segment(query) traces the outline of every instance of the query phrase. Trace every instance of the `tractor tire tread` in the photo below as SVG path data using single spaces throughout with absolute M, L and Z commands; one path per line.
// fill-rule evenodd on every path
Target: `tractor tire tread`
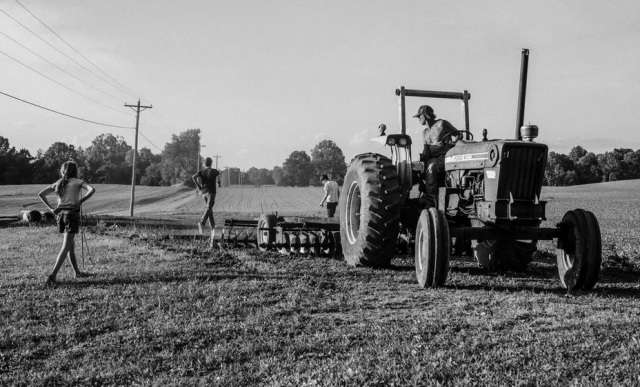
M 348 263 L 354 266 L 368 266 L 381 267 L 388 266 L 395 250 L 395 243 L 390 243 L 397 238 L 398 230 L 398 211 L 401 198 L 400 194 L 391 193 L 394 188 L 399 186 L 393 163 L 387 157 L 372 153 L 365 153 L 354 157 L 348 170 L 340 197 L 340 206 L 341 236 L 344 256 Z M 346 202 L 349 186 L 355 181 L 360 181 L 361 201 L 368 201 L 361 206 L 369 212 L 366 216 L 360 215 L 360 220 L 367 222 L 359 227 L 359 234 L 357 239 L 352 245 L 346 236 L 344 221 L 346 209 Z M 385 195 L 385 190 L 390 193 Z

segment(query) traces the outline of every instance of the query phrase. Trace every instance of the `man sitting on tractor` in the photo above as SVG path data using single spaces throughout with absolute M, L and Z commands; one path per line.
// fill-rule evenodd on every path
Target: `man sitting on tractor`
M 421 189 L 424 193 L 425 203 L 426 207 L 437 207 L 438 188 L 444 185 L 445 172 L 444 165 L 444 161 L 446 152 L 453 147 L 458 138 L 459 132 L 451 123 L 443 119 L 437 119 L 433 109 L 428 105 L 422 105 L 414 117 L 418 118 L 420 124 L 426 126 L 423 132 L 424 144 L 424 149 L 420 157 L 425 166 L 425 174 L 424 187 L 421 183 Z

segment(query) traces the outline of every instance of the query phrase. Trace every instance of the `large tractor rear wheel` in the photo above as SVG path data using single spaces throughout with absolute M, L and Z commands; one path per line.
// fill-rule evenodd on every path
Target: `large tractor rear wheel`
M 368 153 L 356 156 L 352 161 L 347 171 L 339 200 L 340 220 L 340 237 L 343 254 L 348 264 L 355 266 L 361 265 L 379 267 L 388 266 L 394 254 L 398 234 L 400 205 L 402 198 L 396 168 L 388 158 L 378 154 Z
M 561 285 L 569 290 L 589 290 L 594 287 L 599 277 L 602 253 L 600 228 L 597 220 L 592 212 L 579 209 L 566 212 L 560 226 L 566 228 L 564 236 L 558 241 L 557 266 Z
M 415 265 L 416 275 L 419 285 L 424 288 L 436 287 L 440 287 L 444 285 L 449 271 L 450 245 L 450 234 L 447 220 L 443 212 L 435 208 L 430 208 L 427 210 L 422 210 L 417 224 L 415 242 Z

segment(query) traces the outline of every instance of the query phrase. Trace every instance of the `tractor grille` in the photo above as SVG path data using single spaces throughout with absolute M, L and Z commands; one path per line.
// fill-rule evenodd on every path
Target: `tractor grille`
M 500 175 L 497 199 L 510 199 L 531 201 L 540 195 L 546 162 L 547 148 L 544 144 L 524 144 L 520 143 L 510 144 L 508 143 L 503 146 L 500 164 Z

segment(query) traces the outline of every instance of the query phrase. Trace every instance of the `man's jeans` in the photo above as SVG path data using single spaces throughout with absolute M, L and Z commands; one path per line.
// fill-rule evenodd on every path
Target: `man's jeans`
M 205 203 L 207 207 L 205 211 L 200 220 L 200 224 L 205 225 L 208 220 L 212 229 L 215 227 L 213 213 L 212 208 L 215 202 L 215 193 L 205 193 L 204 196 Z

